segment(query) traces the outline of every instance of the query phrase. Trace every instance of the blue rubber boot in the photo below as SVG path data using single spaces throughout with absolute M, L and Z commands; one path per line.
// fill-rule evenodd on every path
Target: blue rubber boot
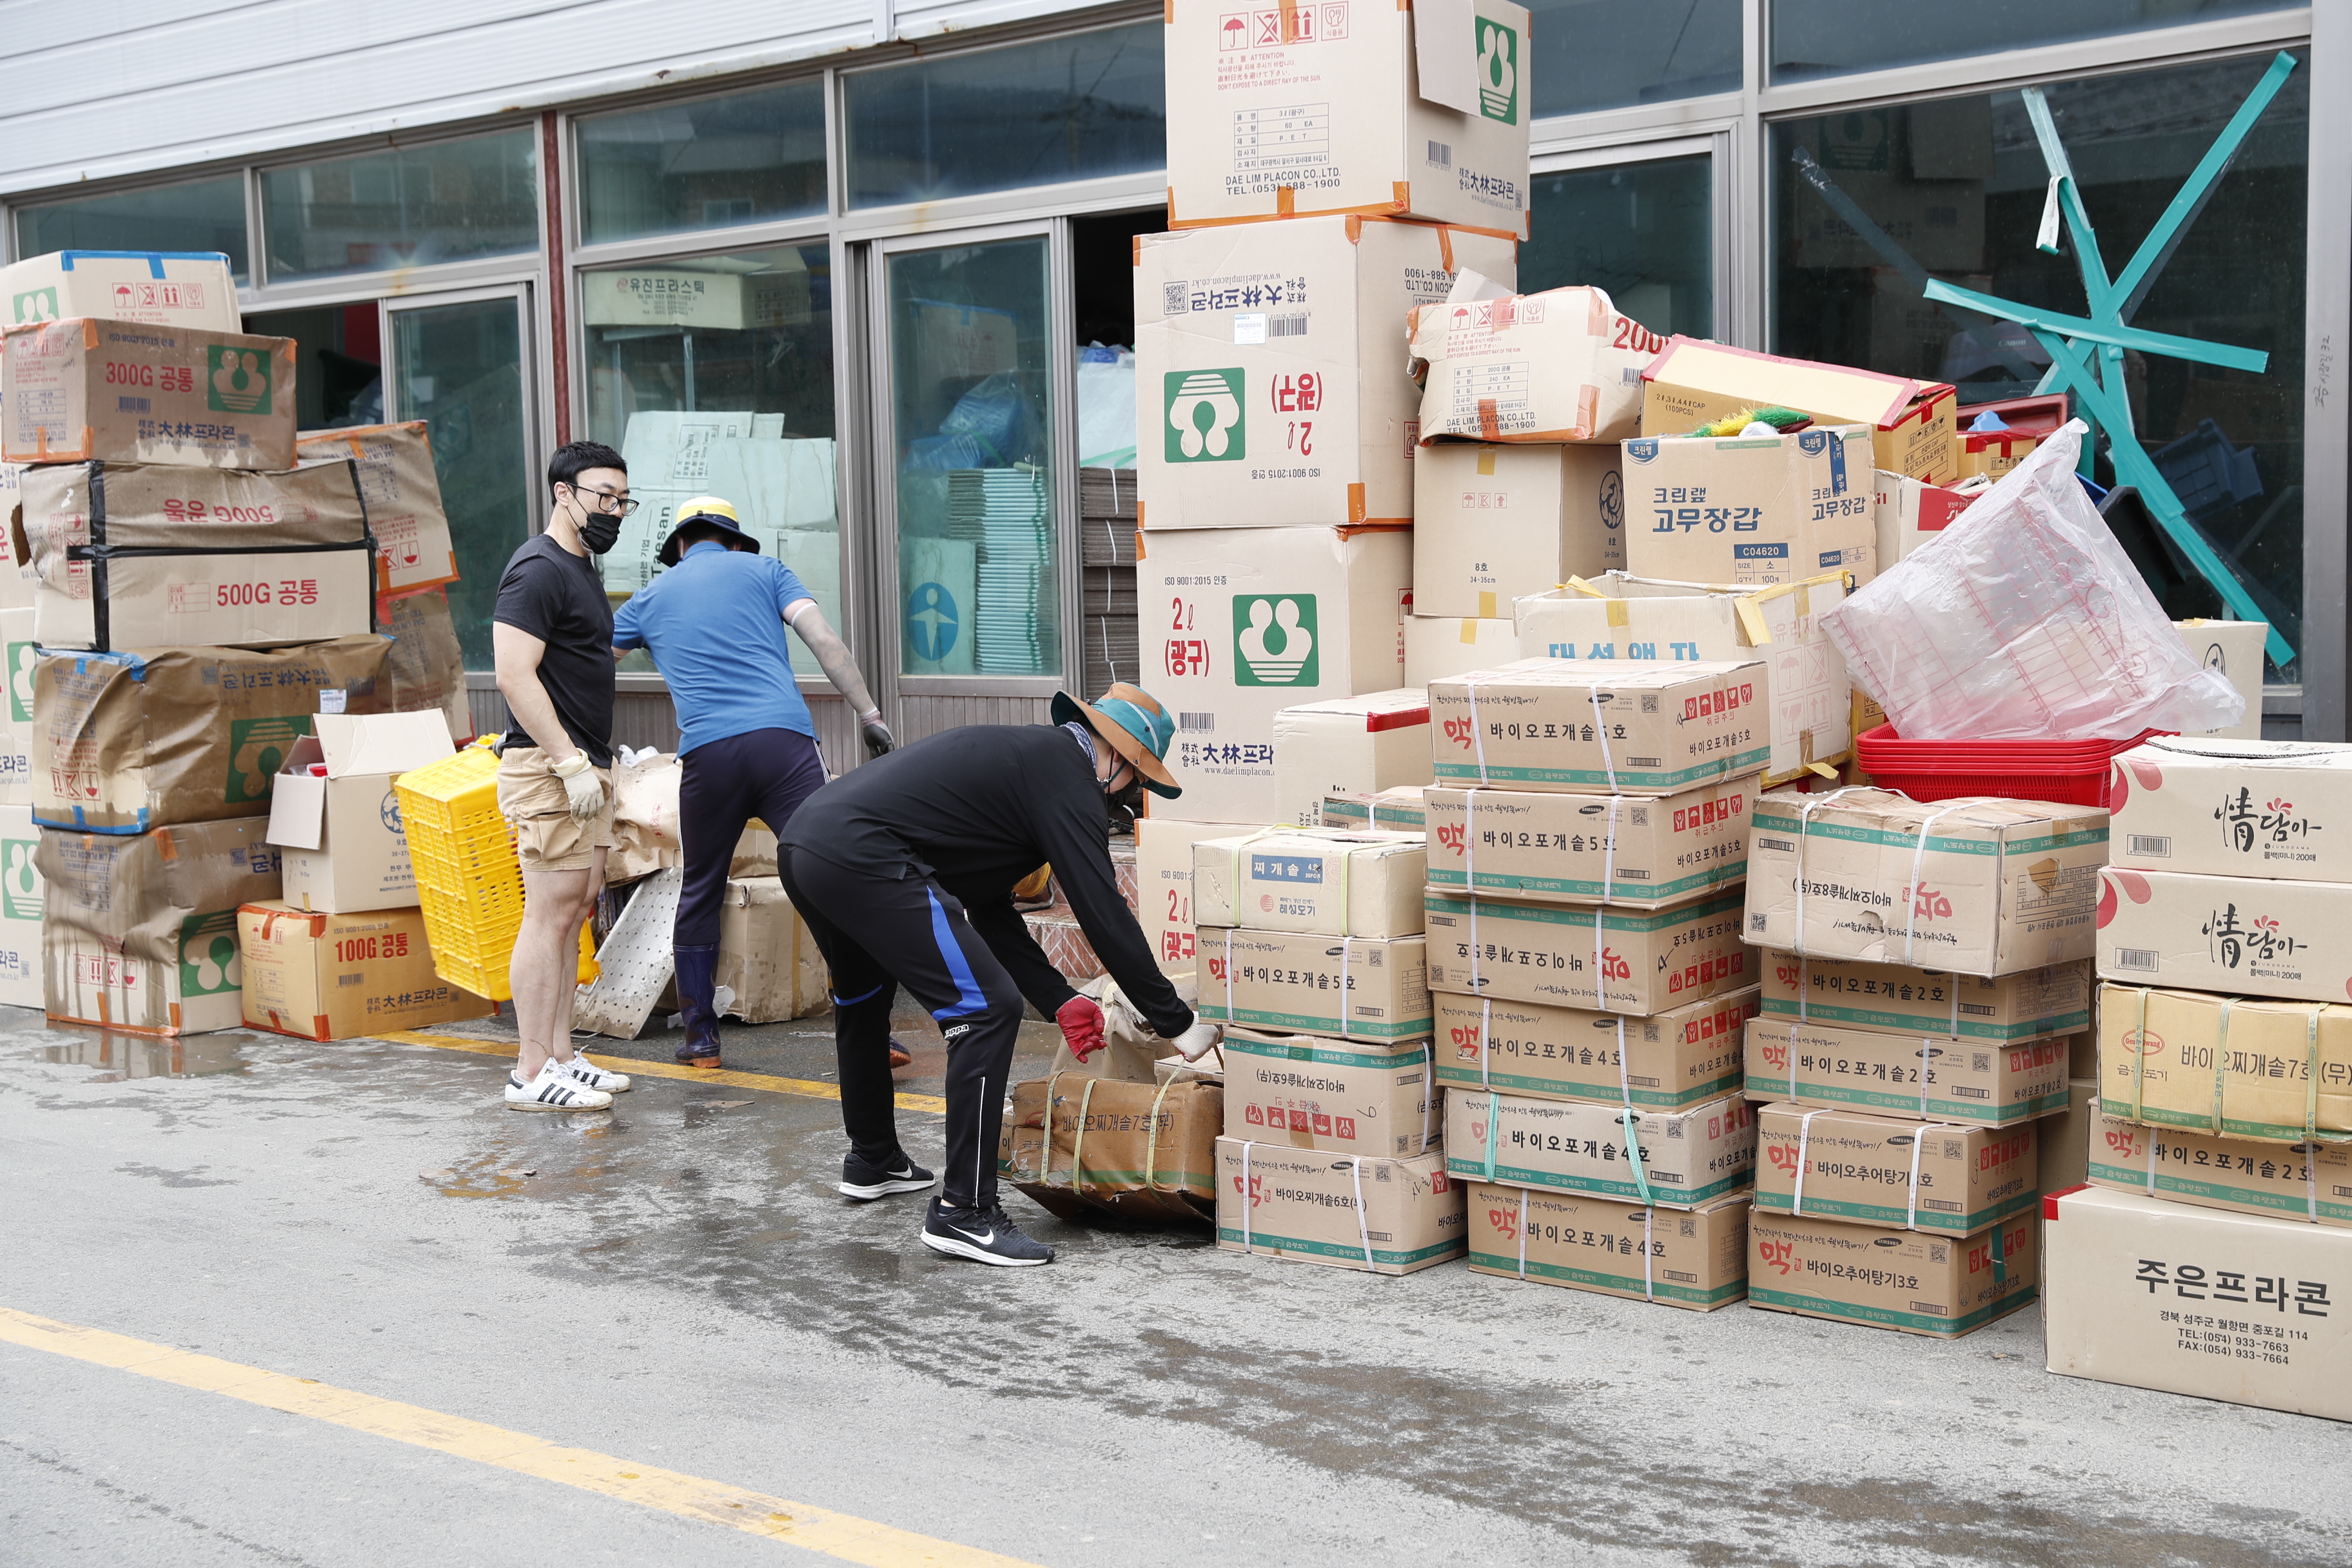
M 717 946 L 674 948 L 676 981 L 686 1039 L 674 1053 L 681 1064 L 711 1070 L 721 1067 L 719 1024 L 714 998 Z

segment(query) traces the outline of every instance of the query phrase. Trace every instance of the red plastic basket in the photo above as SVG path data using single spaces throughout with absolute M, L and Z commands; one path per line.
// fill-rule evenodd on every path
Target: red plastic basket
M 2149 730 L 2132 739 L 2054 742 L 1906 741 L 1888 723 L 1864 732 L 1856 742 L 1858 763 L 1874 783 L 1924 802 L 1979 795 L 2101 807 L 2106 806 L 2112 758 L 2167 731 Z

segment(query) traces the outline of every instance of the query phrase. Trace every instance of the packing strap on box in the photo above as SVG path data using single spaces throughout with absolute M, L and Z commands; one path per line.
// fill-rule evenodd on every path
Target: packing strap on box
M 1916 843 L 1913 871 L 1906 890 L 1906 921 L 1903 963 L 1913 966 L 1913 952 L 1925 855 L 1932 825 L 1943 816 L 1964 808 L 1964 804 L 1956 804 L 1931 813 L 1923 820 Z M 2005 887 L 2005 836 L 1995 836 L 1996 872 L 1992 886 L 1997 889 Z M 1800 884 L 1800 899 L 1803 895 Z
M 1088 1121 L 1091 1097 L 1097 1086 L 1104 1080 L 1090 1077 L 1082 1095 L 1074 1134 L 1073 1156 L 1068 1180 L 1061 1184 L 1074 1193 L 1083 1194 L 1087 1188 L 1083 1177 L 1083 1143 Z M 1170 1089 L 1178 1080 L 1172 1077 L 1160 1085 L 1151 1103 L 1149 1117 L 1143 1190 L 1152 1192 L 1162 1191 L 1157 1180 L 1157 1141 L 1164 1102 Z M 1067 1069 L 1052 1074 L 1047 1080 L 1044 1101 L 1044 1139 L 1037 1181 L 1040 1185 L 1055 1185 L 1051 1179 L 1054 1108 L 1058 1079 Z
M 1338 891 L 1339 913 L 1343 939 L 1350 935 L 1349 866 L 1354 854 L 1364 850 L 1394 847 L 1395 836 L 1366 834 L 1357 838 L 1353 836 L 1328 835 L 1328 841 L 1337 847 L 1339 870 Z M 1303 831 L 1295 825 L 1271 825 L 1237 841 L 1230 853 L 1228 889 L 1234 920 L 1240 921 L 1241 858 L 1249 846 L 1264 838 Z
M 1170 1089 L 1179 1080 L 1172 1075 L 1160 1084 L 1150 1107 L 1147 1140 L 1146 1163 L 1144 1175 L 1146 1191 L 1159 1191 L 1156 1165 L 1157 1142 L 1163 1104 Z
M 1348 999 L 1353 937 L 1342 935 L 1340 952 L 1341 962 L 1337 1001 L 1339 1038 L 1350 1039 Z M 1225 1019 L 1229 1025 L 1238 1022 L 1234 1008 L 1234 990 L 1232 946 L 1235 927 L 1225 927 L 1224 974 L 1226 996 Z M 1475 903 L 1472 902 L 1473 940 L 1475 947 Z M 1473 963 L 1475 984 L 1475 959 L 1474 951 Z
M 1794 1179 L 1791 1213 L 1793 1217 L 1802 1217 L 1802 1196 L 1809 1153 L 1810 1125 L 1812 1120 L 1826 1112 L 1822 1108 L 1804 1111 L 1801 1118 L 1800 1134 Z
M 1483 743 L 1483 727 L 1478 720 L 1477 700 L 1478 681 L 1472 676 L 1464 678 L 1465 696 L 1473 727 L 1474 742 L 1479 773 L 1479 784 L 1483 788 L 1491 785 Z M 1588 696 L 1593 710 L 1596 734 L 1601 748 L 1603 763 L 1610 789 L 1613 796 L 1617 788 L 1613 759 L 1599 702 L 1597 685 L 1588 687 Z
M 1639 1117 L 1631 1100 L 1629 1070 L 1625 1043 L 1625 1020 L 1622 1015 L 1617 1017 L 1617 1051 L 1624 1124 L 1628 1133 L 1628 1158 L 1632 1163 L 1644 1207 L 1644 1300 L 1654 1301 L 1651 1241 L 1655 1206 L 1646 1173 L 1646 1157 L 1639 1144 L 1636 1126 Z M 1613 836 L 1614 822 L 1612 814 L 1612 831 Z M 1596 929 L 1600 921 L 1596 910 Z
M 1933 1131 L 1952 1131 L 1965 1134 L 1969 1130 L 1965 1125 L 1954 1123 L 1928 1123 L 1914 1131 L 1906 1226 L 1906 1230 L 1916 1228 L 1921 1152 L 1928 1134 Z
M 1363 1253 L 1368 1272 L 1377 1272 L 1377 1268 L 1369 1237 L 1368 1215 L 1361 1181 L 1362 1156 L 1359 1155 L 1353 1161 L 1351 1166 L 1354 1201 L 1360 1233 L 1360 1245 Z
M 1807 883 L 1804 873 L 1804 859 L 1809 839 L 1809 820 L 1812 811 L 1832 804 L 1846 794 L 1854 793 L 1866 786 L 1848 786 L 1817 796 L 1808 795 L 1801 807 L 1796 846 L 1794 935 L 1794 945 L 1801 954 L 1805 951 L 1804 930 Z M 1794 1087 L 1794 1050 L 1790 1052 L 1791 1065 L 1791 1094 Z
M 2352 1142 L 2352 1134 L 2324 1133 L 2316 1127 L 2320 1021 L 2326 1004 L 2311 1004 L 2306 1012 L 2305 1118 L 2303 1141 L 2306 1145 L 2323 1142 Z M 2214 1079 L 2209 1130 L 2216 1137 L 2226 1136 L 2223 1112 L 2228 1036 L 2231 1015 L 2237 997 L 2221 996 L 2214 1049 Z M 2132 987 L 2137 997 L 2137 1025 L 2127 1043 L 2133 1057 L 2132 1121 L 2142 1122 L 2148 1010 L 2151 987 Z

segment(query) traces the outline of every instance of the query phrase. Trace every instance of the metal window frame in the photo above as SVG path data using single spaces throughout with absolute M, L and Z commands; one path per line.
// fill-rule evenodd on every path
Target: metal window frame
M 1715 121 L 1707 128 L 1661 133 L 1633 142 L 1575 143 L 1531 156 L 1531 178 L 1556 173 L 1624 167 L 1631 164 L 1702 157 L 1709 159 L 1710 280 L 1716 321 L 1710 329 L 1719 341 L 1738 342 L 1725 318 L 1736 314 L 1733 293 L 1736 284 L 1738 236 L 1735 226 L 1734 179 L 1732 144 L 1736 125 L 1729 121 Z

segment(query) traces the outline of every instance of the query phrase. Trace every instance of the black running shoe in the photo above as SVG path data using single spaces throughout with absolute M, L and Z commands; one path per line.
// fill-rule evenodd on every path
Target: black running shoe
M 931 1200 L 921 1238 L 926 1246 L 938 1252 L 1001 1267 L 1032 1267 L 1051 1262 L 1055 1255 L 1052 1247 L 1025 1236 L 1013 1224 L 1001 1206 L 983 1208 L 949 1208 L 936 1196 Z
M 875 1166 L 862 1160 L 854 1151 L 844 1157 L 842 1180 L 837 1184 L 837 1192 L 857 1201 L 871 1201 L 893 1194 L 926 1191 L 937 1184 L 934 1173 L 918 1165 L 901 1151 L 887 1166 Z

